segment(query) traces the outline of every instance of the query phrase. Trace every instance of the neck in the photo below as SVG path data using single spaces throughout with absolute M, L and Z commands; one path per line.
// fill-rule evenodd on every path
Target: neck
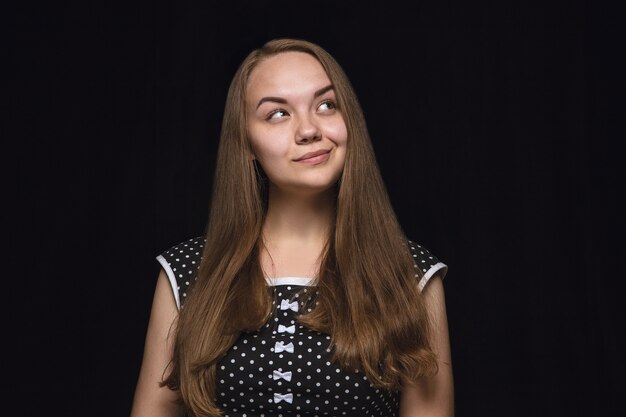
M 317 194 L 296 195 L 284 192 L 270 184 L 267 213 L 263 228 L 263 234 L 274 241 L 295 241 L 326 242 L 334 220 L 335 201 L 336 197 L 333 188 Z

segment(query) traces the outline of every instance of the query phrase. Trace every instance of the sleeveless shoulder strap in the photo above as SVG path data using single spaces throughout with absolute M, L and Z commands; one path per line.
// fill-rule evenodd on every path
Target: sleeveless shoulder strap
M 424 247 L 408 239 L 408 243 L 416 270 L 416 278 L 419 278 L 420 276 L 417 270 L 419 269 L 423 274 L 418 284 L 419 291 L 422 291 L 430 279 L 438 272 L 443 280 L 448 270 L 447 265 L 440 261 Z
M 163 252 L 155 258 L 161 264 L 169 279 L 178 309 L 183 305 L 188 292 L 197 278 L 197 272 L 199 268 L 205 241 L 203 237 L 196 237 L 180 243 Z

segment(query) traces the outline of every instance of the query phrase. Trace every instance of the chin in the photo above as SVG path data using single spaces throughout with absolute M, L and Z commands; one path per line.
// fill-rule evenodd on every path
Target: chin
M 338 179 L 334 181 L 327 181 L 303 182 L 284 184 L 276 184 L 275 187 L 282 191 L 287 193 L 300 194 L 322 194 L 334 190 L 337 183 Z

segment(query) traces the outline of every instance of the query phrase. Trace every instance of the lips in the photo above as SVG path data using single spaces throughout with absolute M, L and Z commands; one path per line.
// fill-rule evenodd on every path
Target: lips
M 320 150 L 316 151 L 307 153 L 296 159 L 293 161 L 303 161 L 307 160 L 312 159 L 321 155 L 327 154 L 331 151 L 329 150 Z

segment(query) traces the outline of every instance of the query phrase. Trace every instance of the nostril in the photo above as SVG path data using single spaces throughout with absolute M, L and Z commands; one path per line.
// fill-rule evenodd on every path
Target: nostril
M 303 137 L 301 138 L 301 142 L 306 143 L 315 142 L 320 140 L 322 138 L 318 135 L 314 135 L 316 136 L 309 136 Z

